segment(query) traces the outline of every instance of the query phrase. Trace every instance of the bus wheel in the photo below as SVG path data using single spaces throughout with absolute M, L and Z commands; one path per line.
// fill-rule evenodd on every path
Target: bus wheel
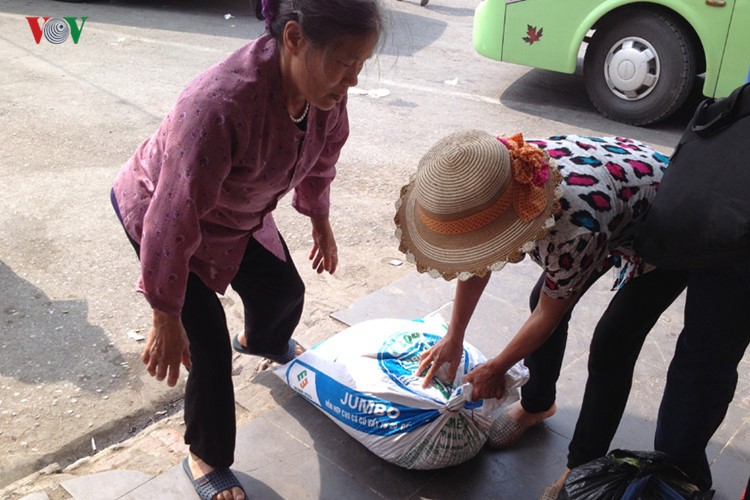
M 647 125 L 664 119 L 676 111 L 688 97 L 696 78 L 696 59 L 695 50 L 689 37 L 682 26 L 669 17 L 649 10 L 633 10 L 618 16 L 618 20 L 606 22 L 597 28 L 586 50 L 584 60 L 584 76 L 587 92 L 593 104 L 603 115 L 618 121 L 634 125 Z

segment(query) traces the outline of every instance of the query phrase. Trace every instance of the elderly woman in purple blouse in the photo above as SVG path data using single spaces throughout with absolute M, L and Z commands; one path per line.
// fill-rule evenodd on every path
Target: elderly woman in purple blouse
M 285 193 L 294 190 L 293 207 L 311 219 L 313 244 L 310 256 L 314 270 L 333 273 L 338 265 L 337 248 L 329 221 L 329 190 L 341 148 L 348 137 L 347 90 L 356 85 L 359 72 L 376 48 L 383 26 L 378 0 L 263 0 L 266 32 L 196 78 L 187 86 L 157 130 L 138 149 L 117 175 L 112 192 L 112 204 L 140 258 L 141 272 L 138 288 L 153 309 L 153 323 L 141 358 L 150 374 L 172 386 L 178 382 L 181 363 L 189 370 L 185 398 L 186 441 L 191 452 L 182 464 L 202 499 L 244 500 L 244 491 L 229 467 L 233 463 L 236 429 L 231 371 L 232 349 L 286 363 L 304 350 L 291 338 L 303 308 L 304 286 L 271 214 Z M 245 313 L 245 330 L 231 339 L 218 293 L 224 293 L 229 285 L 242 297 Z

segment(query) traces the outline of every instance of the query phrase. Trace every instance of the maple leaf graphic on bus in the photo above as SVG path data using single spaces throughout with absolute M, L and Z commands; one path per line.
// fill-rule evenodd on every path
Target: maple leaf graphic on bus
M 523 37 L 523 41 L 531 45 L 535 42 L 539 41 L 543 35 L 543 28 L 540 28 L 537 32 L 537 28 L 535 26 L 527 25 L 527 36 Z

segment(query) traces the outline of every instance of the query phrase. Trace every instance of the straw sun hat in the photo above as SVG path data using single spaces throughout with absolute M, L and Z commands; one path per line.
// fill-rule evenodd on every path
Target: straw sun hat
M 396 235 L 400 242 L 400 250 L 406 254 L 408 260 L 415 263 L 419 272 L 426 272 L 434 277 L 441 276 L 448 280 L 455 278 L 465 279 L 474 275 L 483 276 L 489 271 L 501 269 L 506 262 L 519 262 L 535 241 L 543 237 L 554 222 L 554 213 L 559 207 L 561 177 L 553 160 L 539 148 L 524 142 L 521 134 L 506 138 L 497 138 L 478 129 L 449 134 L 433 146 L 422 158 L 410 183 L 401 189 L 401 195 L 396 204 Z

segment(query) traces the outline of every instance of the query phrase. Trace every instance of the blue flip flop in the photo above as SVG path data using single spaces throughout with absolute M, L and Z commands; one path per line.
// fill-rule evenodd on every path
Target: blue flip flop
M 237 486 L 244 491 L 239 481 L 232 471 L 228 468 L 220 469 L 216 469 L 196 480 L 193 476 L 188 461 L 187 456 L 182 463 L 184 471 L 192 483 L 201 500 L 211 500 L 219 493 Z
M 293 339 L 290 339 L 288 343 L 287 349 L 283 354 L 257 353 L 253 352 L 239 342 L 239 334 L 236 334 L 232 339 L 232 346 L 234 350 L 240 353 L 250 355 L 263 357 L 280 364 L 286 364 L 293 360 L 297 357 L 296 352 L 299 346 L 303 351 L 307 350 Z

